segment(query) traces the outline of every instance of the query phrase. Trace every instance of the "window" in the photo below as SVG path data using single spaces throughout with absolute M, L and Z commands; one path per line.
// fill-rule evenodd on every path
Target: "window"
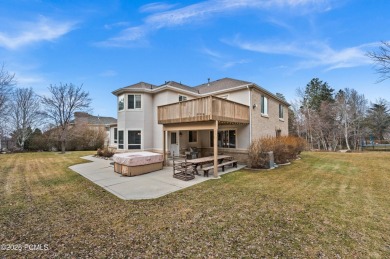
M 118 110 L 120 111 L 124 109 L 124 96 L 119 96 L 118 99 Z
M 263 94 L 261 97 L 261 114 L 266 115 L 268 115 L 268 101 L 267 96 L 266 98 Z
M 171 132 L 171 144 L 177 144 L 177 133 L 175 132 Z
M 123 130 L 119 130 L 121 131 L 118 131 L 118 149 L 123 149 L 124 147 L 124 134 Z
M 189 142 L 197 142 L 197 131 L 189 131 Z
M 223 131 L 218 131 L 218 139 L 217 144 L 218 142 L 218 147 L 225 148 L 236 148 L 236 130 L 221 130 Z M 213 131 L 210 131 L 210 147 L 213 147 Z
M 284 108 L 282 104 L 279 104 L 279 118 L 281 119 L 285 118 L 283 116 L 283 112 Z
M 133 110 L 137 109 L 141 109 L 141 95 L 136 95 L 130 94 L 132 95 L 128 95 L 128 109 Z
M 186 101 L 187 100 L 187 96 L 179 95 L 179 102 Z
M 128 131 L 128 149 L 141 149 L 141 131 L 137 130 L 135 131 Z
M 280 137 L 281 136 L 281 132 L 282 130 L 281 129 L 277 129 L 276 132 L 276 137 Z
M 115 143 L 119 142 L 117 141 L 118 139 L 118 132 L 117 128 L 114 128 L 114 143 Z

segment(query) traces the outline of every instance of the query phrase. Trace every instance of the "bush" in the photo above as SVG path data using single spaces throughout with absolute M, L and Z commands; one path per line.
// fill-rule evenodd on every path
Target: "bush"
M 103 148 L 105 149 L 98 148 L 100 149 L 97 149 L 97 155 L 103 157 L 112 157 L 114 154 L 115 153 L 107 148 Z
M 268 158 L 266 153 L 272 151 L 273 151 L 274 155 L 274 159 L 275 163 L 279 164 L 283 164 L 297 158 L 300 153 L 306 148 L 306 141 L 301 138 L 293 136 L 283 136 L 281 137 L 267 137 L 259 139 L 254 140 L 251 145 L 249 149 L 249 166 L 253 168 L 267 168 L 269 163 Z

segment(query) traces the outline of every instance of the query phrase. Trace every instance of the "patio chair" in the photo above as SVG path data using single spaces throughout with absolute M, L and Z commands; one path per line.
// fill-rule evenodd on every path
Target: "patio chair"
M 194 159 L 198 158 L 199 152 L 197 148 L 195 147 L 191 147 L 190 146 L 189 151 L 185 152 L 187 160 L 188 159 Z
M 192 163 L 187 162 L 187 161 L 186 157 L 184 161 L 180 160 L 176 160 L 175 162 L 175 158 L 173 155 L 172 159 L 173 163 L 173 177 L 178 179 L 186 181 L 191 180 L 195 178 L 194 173 L 194 168 L 192 164 Z

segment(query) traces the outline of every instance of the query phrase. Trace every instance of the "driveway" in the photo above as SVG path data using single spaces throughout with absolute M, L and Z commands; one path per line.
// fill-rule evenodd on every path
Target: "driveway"
M 195 176 L 195 179 L 188 181 L 184 181 L 174 178 L 173 177 L 172 167 L 165 167 L 161 170 L 133 177 L 126 177 L 114 172 L 114 167 L 110 164 L 113 160 L 106 160 L 90 156 L 81 157 L 92 162 L 70 166 L 69 168 L 110 192 L 120 198 L 126 200 L 154 199 L 208 180 L 216 179 L 212 177 Z M 242 169 L 245 165 L 238 165 L 237 168 L 225 168 L 225 172 L 219 172 L 220 175 Z

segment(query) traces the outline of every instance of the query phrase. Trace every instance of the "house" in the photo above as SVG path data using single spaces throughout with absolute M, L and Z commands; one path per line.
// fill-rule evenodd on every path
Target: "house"
M 196 147 L 203 157 L 218 153 L 229 154 L 241 162 L 247 162 L 248 148 L 253 140 L 266 136 L 275 136 L 288 135 L 288 103 L 255 83 L 229 78 L 225 78 L 214 81 L 209 81 L 204 84 L 192 87 L 173 81 L 166 82 L 159 86 L 142 82 L 118 89 L 112 92 L 117 98 L 118 124 L 111 127 L 110 140 L 110 146 L 116 148 L 120 152 L 126 152 L 136 150 L 146 150 L 171 154 L 183 154 L 191 147 Z
M 71 126 L 78 127 L 83 127 L 87 126 L 89 129 L 93 129 L 97 131 L 104 131 L 105 137 L 105 146 L 108 146 L 110 141 L 110 128 L 116 126 L 117 124 L 117 119 L 111 117 L 97 116 L 91 115 L 85 112 L 75 112 L 74 115 L 74 119 L 70 123 Z

